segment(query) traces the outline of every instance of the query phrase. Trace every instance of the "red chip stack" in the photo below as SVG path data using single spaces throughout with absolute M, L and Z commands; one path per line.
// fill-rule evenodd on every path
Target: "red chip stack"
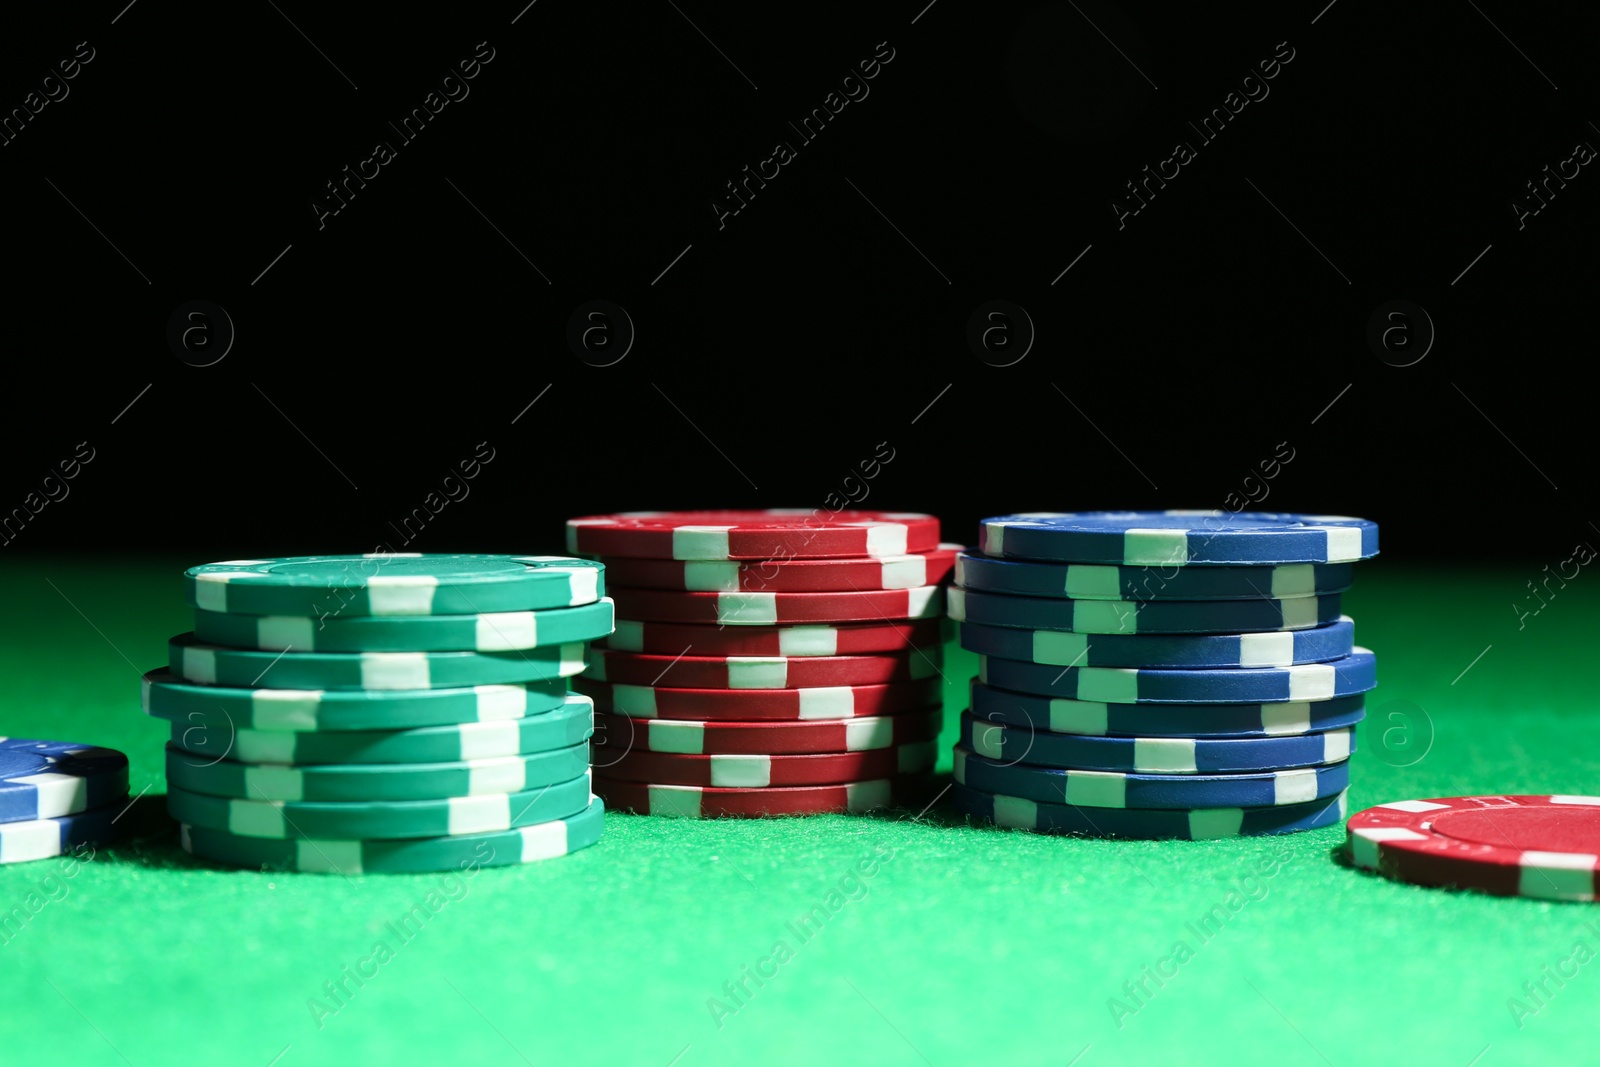
M 695 512 L 640 512 L 572 519 L 567 523 L 568 551 L 602 560 L 618 618 L 613 636 L 591 652 L 589 668 L 573 685 L 595 700 L 597 714 L 592 745 L 594 789 L 611 810 L 694 817 L 845 813 L 916 802 L 927 793 L 941 720 L 944 590 L 961 546 L 940 544 L 938 518 L 922 514 L 856 511 L 744 510 Z

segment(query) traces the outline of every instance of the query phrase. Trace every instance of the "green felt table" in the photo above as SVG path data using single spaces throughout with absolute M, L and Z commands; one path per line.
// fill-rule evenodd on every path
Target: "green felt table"
M 1192 843 L 1073 840 L 967 826 L 938 807 L 925 815 L 698 822 L 611 815 L 600 845 L 562 860 L 454 880 L 439 876 L 325 876 L 226 870 L 188 859 L 170 833 L 103 850 L 63 878 L 55 860 L 0 868 L 2 1062 L 98 1065 L 400 1063 L 675 1065 L 1200 1063 L 1501 1065 L 1591 1061 L 1600 995 L 1600 908 L 1400 886 L 1336 863 L 1342 827 L 1279 838 Z M 1345 607 L 1381 664 L 1353 772 L 1352 811 L 1386 800 L 1481 793 L 1580 793 L 1600 791 L 1600 720 L 1595 701 L 1600 583 L 1580 576 L 1522 625 L 1514 612 L 1538 566 L 1412 571 L 1386 559 L 1363 565 Z M 11 557 L 5 563 L 3 733 L 110 744 L 131 755 L 133 788 L 161 794 L 165 725 L 139 713 L 138 674 L 163 662 L 167 636 L 188 628 L 178 561 Z M 949 654 L 944 762 L 974 659 Z M 393 956 L 360 985 L 344 975 L 387 939 Z M 771 974 L 736 1000 L 724 990 L 749 968 Z M 402 942 L 389 929 L 421 904 L 415 935 Z M 818 908 L 825 921 L 804 937 L 790 924 Z M 345 980 L 341 1005 L 326 987 Z

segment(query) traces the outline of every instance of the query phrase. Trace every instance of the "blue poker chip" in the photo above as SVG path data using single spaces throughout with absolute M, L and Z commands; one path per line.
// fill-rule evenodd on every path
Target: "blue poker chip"
M 1277 566 L 1126 566 L 1010 560 L 964 552 L 956 557 L 954 581 L 957 585 L 986 592 L 1093 600 L 1221 600 L 1269 598 L 1283 599 L 1343 592 L 1353 584 L 1352 564 L 1292 564 Z
M 1243 565 L 1352 562 L 1372 557 L 1378 553 L 1378 526 L 1367 520 L 1342 516 L 1210 511 L 1023 513 L 986 519 L 981 522 L 979 550 L 989 556 L 1133 566 L 1179 566 L 1197 564 Z
M 1010 660 L 1064 667 L 1221 668 L 1260 668 L 1332 661 L 1353 653 L 1353 620 L 1343 616 L 1335 622 L 1308 630 L 1222 635 L 1107 635 L 993 626 L 970 622 L 958 623 L 960 646 L 969 651 Z
M 1348 759 L 1356 747 L 1353 728 L 1279 737 L 1207 739 L 1172 737 L 1110 737 L 1055 733 L 977 719 L 968 712 L 961 715 L 959 743 L 978 755 L 1003 763 L 1142 774 L 1212 774 L 1253 773 L 1333 764 Z
M 1073 734 L 1148 737 L 1273 737 L 1297 735 L 1354 726 L 1365 718 L 1363 696 L 1317 701 L 1199 704 L 1121 704 L 1055 698 L 1010 692 L 973 681 L 971 685 L 971 713 L 982 721 L 1003 723 L 1031 730 Z
M 1119 601 L 1032 597 L 985 592 L 953 586 L 947 590 L 947 611 L 952 620 L 1020 628 L 1107 634 L 1166 633 L 1230 634 L 1307 629 L 1340 619 L 1340 594 L 1288 598 L 1221 601 Z
M 128 760 L 123 753 L 110 749 L 78 744 L 0 737 L 0 822 L 32 821 L 73 814 L 104 805 L 126 797 L 128 789 Z
M 0 864 L 24 862 L 64 855 L 81 845 L 100 845 L 112 843 L 119 831 L 117 821 L 127 805 L 121 800 L 113 804 L 57 818 L 14 822 L 0 822 Z
M 1224 775 L 1163 775 L 1062 769 L 1023 764 L 1008 764 L 982 757 L 959 745 L 954 748 L 953 777 L 957 783 L 982 791 L 1050 803 L 1096 808 L 1182 809 L 1231 807 L 1250 808 L 1302 803 L 1333 796 L 1349 787 L 1349 761 L 1322 767 Z
M 1002 827 L 1025 829 L 1054 834 L 1137 839 L 1168 839 L 1203 840 L 1290 833 L 1337 825 L 1345 819 L 1348 799 L 1343 791 L 1330 798 L 1265 808 L 1214 808 L 1185 811 L 1091 808 L 1039 802 L 952 785 L 950 802 L 958 811 Z
M 1252 703 L 1325 700 L 1364 693 L 1376 687 L 1376 657 L 1371 651 L 1358 647 L 1351 654 L 1331 662 L 1275 668 L 1145 670 L 1126 668 L 1071 668 L 1028 663 L 979 655 L 979 678 L 983 683 L 1015 692 L 1111 703 Z

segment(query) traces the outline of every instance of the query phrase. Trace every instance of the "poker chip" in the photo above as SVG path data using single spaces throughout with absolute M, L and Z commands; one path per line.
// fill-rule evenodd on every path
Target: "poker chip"
M 936 743 L 930 741 L 859 752 L 792 755 L 710 755 L 663 753 L 636 750 L 612 753 L 596 748 L 595 771 L 609 780 L 724 788 L 758 788 L 846 784 L 863 780 L 887 778 L 932 771 L 937 755 Z
M 184 825 L 181 829 L 181 847 L 193 856 L 230 865 L 270 870 L 345 874 L 451 872 L 534 862 L 565 856 L 596 843 L 602 835 L 605 805 L 597 797 L 577 814 L 511 830 L 403 840 L 274 839 L 237 835 L 225 831 Z
M 599 839 L 604 808 L 593 796 L 589 771 L 593 700 L 569 691 L 568 680 L 586 667 L 587 643 L 612 633 L 615 605 L 603 595 L 603 563 L 562 557 L 483 555 L 303 556 L 208 565 L 185 572 L 197 631 L 170 639 L 170 668 L 144 676 L 143 710 L 170 723 L 166 762 L 167 810 L 184 828 L 184 847 L 199 859 L 292 871 L 431 871 L 526 862 L 567 854 Z
M 555 785 L 517 793 L 402 801 L 334 802 L 246 800 L 205 795 L 168 785 L 168 810 L 179 823 L 251 837 L 366 840 L 450 836 L 516 829 L 569 817 L 583 810 L 592 796 L 588 772 L 581 776 Z
M 777 755 L 852 752 L 878 750 L 936 738 L 942 726 L 942 708 L 935 706 L 927 710 L 888 715 L 804 722 L 707 722 L 664 719 L 638 719 L 610 714 L 596 714 L 592 741 L 595 763 L 603 768 L 611 758 L 608 750 L 672 753 Z
M 236 728 L 283 732 L 363 731 L 510 721 L 562 707 L 568 686 L 565 677 L 521 684 L 432 689 L 320 691 L 192 684 L 162 668 L 144 675 L 141 698 L 146 715 L 224 733 Z
M 1354 730 L 1347 728 L 1284 737 L 1205 739 L 1189 737 L 1108 737 L 1049 732 L 985 721 L 963 712 L 958 743 L 975 754 L 1002 763 L 1025 763 L 1038 766 L 1144 774 L 1206 774 L 1251 773 L 1333 764 L 1348 760 L 1355 748 Z
M 1131 566 L 1004 559 L 964 551 L 955 559 L 954 582 L 965 589 L 1014 595 L 1060 597 L 1084 600 L 1187 600 L 1286 599 L 1343 592 L 1353 584 L 1352 564 L 1289 564 L 1274 566 L 1225 566 L 1176 567 L 1171 565 Z
M 857 813 L 921 802 L 929 792 L 929 778 L 925 775 L 863 781 L 840 785 L 751 788 L 726 788 L 636 783 L 607 778 L 596 773 L 594 789 L 612 810 L 624 810 L 645 814 L 693 818 L 783 816 Z
M 597 639 L 611 634 L 614 614 L 611 599 L 603 598 L 591 604 L 545 610 L 464 615 L 315 617 L 307 616 L 255 616 L 196 610 L 194 634 L 198 642 L 247 649 L 278 651 L 354 653 L 367 652 L 437 652 L 460 651 L 500 652 L 538 648 Z
M 771 559 L 752 561 L 607 558 L 607 575 L 614 584 L 630 588 L 704 592 L 794 592 L 801 593 L 909 589 L 941 584 L 950 574 L 961 546 L 942 543 L 930 552 L 854 559 Z
M 1376 687 L 1376 657 L 1368 650 L 1356 646 L 1352 654 L 1333 661 L 1278 668 L 1251 668 L 1173 669 L 1153 670 L 1126 668 L 1058 667 L 979 655 L 979 679 L 985 684 L 1011 691 L 1082 700 L 1122 703 L 1229 703 L 1324 700 L 1364 693 Z
M 1260 631 L 1291 631 L 1326 625 L 1340 619 L 1340 594 L 1289 598 L 1221 601 L 1099 601 L 1011 596 L 952 587 L 948 592 L 949 616 L 956 621 L 1030 629 L 1070 631 L 1099 634 L 1236 634 Z
M 934 551 L 939 543 L 939 520 L 931 515 L 887 512 L 768 509 L 689 512 L 635 512 L 570 519 L 567 524 L 567 551 L 589 555 L 668 560 L 783 560 L 799 558 L 844 558 L 896 556 Z
M 1354 643 L 1354 621 L 1340 614 L 1341 593 L 1351 585 L 1353 562 L 1377 554 L 1377 525 L 1355 517 L 1165 511 L 1015 514 L 982 520 L 978 550 L 959 553 L 947 602 L 963 648 L 977 654 L 978 672 L 953 753 L 953 806 L 978 820 L 1048 833 L 1106 837 L 1203 839 L 1296 832 L 1330 826 L 1344 817 L 1357 724 L 1365 717 L 1364 694 L 1377 686 L 1375 655 Z
M 128 794 L 128 760 L 124 754 L 112 749 L 71 743 L 0 737 L 0 823 L 33 822 L 77 814 L 123 800 Z
M 1180 774 L 1145 774 L 1052 768 L 1028 764 L 1010 764 L 988 759 L 958 745 L 954 750 L 954 781 L 979 791 L 1049 803 L 1094 808 L 1185 809 L 1208 808 L 1252 808 L 1304 803 L 1333 796 L 1349 787 L 1348 761 L 1321 767 L 1222 775 Z
M 717 815 L 801 814 L 861 810 L 892 800 L 899 781 L 932 769 L 942 686 L 944 587 L 961 546 L 939 544 L 939 520 L 924 514 L 769 510 L 623 514 L 570 520 L 568 548 L 597 556 L 612 571 L 610 593 L 623 619 L 572 687 L 595 700 L 602 732 L 592 743 L 597 792 L 616 810 Z
M 391 730 L 329 731 L 283 731 L 234 728 L 220 714 L 214 727 L 205 721 L 176 721 L 171 724 L 171 744 L 195 756 L 264 764 L 443 763 L 547 752 L 583 743 L 592 735 L 593 701 L 573 692 L 558 709 L 515 719 Z
M 980 791 L 957 784 L 951 787 L 950 800 L 956 810 L 1000 827 L 1024 829 L 1052 834 L 1139 839 L 1207 840 L 1292 833 L 1335 825 L 1346 815 L 1346 794 L 1341 791 L 1330 798 L 1271 807 L 1176 810 L 1088 807 L 1043 802 Z
M 969 622 L 958 624 L 960 645 L 967 650 L 1004 659 L 1064 667 L 1170 668 L 1261 668 L 1333 661 L 1351 654 L 1354 648 L 1354 624 L 1347 616 L 1334 622 L 1306 630 L 1224 635 L 1086 634 L 1052 630 L 1034 630 Z
M 691 592 L 613 587 L 610 591 L 619 612 L 629 619 L 722 626 L 768 626 L 938 618 L 945 610 L 944 590 L 938 586 L 898 589 L 820 593 L 746 592 Z
M 742 627 L 647 622 L 619 619 L 612 635 L 604 641 L 604 647 L 621 651 L 677 656 L 689 654 L 707 656 L 837 656 L 887 653 L 942 645 L 945 638 L 946 620 L 891 621 L 863 624 Z
M 167 747 L 166 770 L 168 785 L 195 793 L 243 800 L 333 802 L 407 801 L 437 798 L 460 798 L 524 793 L 581 777 L 589 768 L 588 744 L 581 743 L 547 752 L 438 763 L 315 765 L 254 764 L 227 760 L 201 760 L 180 748 Z
M 887 715 L 917 709 L 938 701 L 942 680 L 938 678 L 874 685 L 755 690 L 672 688 L 613 684 L 580 677 L 573 679 L 574 689 L 593 698 L 598 711 L 645 719 L 663 718 L 708 721 L 844 719 L 855 716 Z
M 1232 704 L 1122 704 L 1062 699 L 1007 692 L 974 681 L 971 686 L 971 712 L 978 720 L 1015 726 L 1030 730 L 1083 735 L 1184 738 L 1293 736 L 1354 726 L 1366 716 L 1362 695 L 1327 700 Z
M 250 615 L 280 615 L 313 617 L 462 615 L 568 607 L 596 602 L 604 592 L 601 564 L 567 557 L 474 555 L 373 554 L 337 556 L 306 556 L 267 560 L 241 560 L 190 567 L 184 574 L 189 604 L 205 611 Z
M 978 549 L 987 556 L 1132 566 L 1329 564 L 1364 560 L 1378 553 L 1378 526 L 1370 521 L 1342 516 L 1210 511 L 1027 513 L 984 519 Z
M 824 686 L 880 684 L 895 681 L 918 680 L 938 675 L 943 651 L 937 646 L 926 651 L 839 657 L 708 657 L 652 655 L 593 649 L 586 677 L 599 681 L 639 685 L 662 685 L 691 688 L 756 689 L 806 688 Z
M 169 641 L 169 670 L 180 678 L 197 684 L 285 689 L 340 690 L 404 690 L 515 684 L 570 676 L 583 671 L 585 650 L 581 642 L 501 653 L 469 652 L 367 652 L 333 653 L 296 651 L 281 653 L 203 644 L 191 634 L 180 634 Z
M 1490 894 L 1570 901 L 1595 901 L 1600 894 L 1600 797 L 1575 795 L 1513 795 L 1452 797 L 1385 803 L 1357 813 L 1347 823 L 1346 851 L 1353 865 L 1410 884 L 1479 890 Z
M 100 846 L 112 843 L 118 835 L 118 819 L 127 807 L 127 800 L 123 798 L 112 804 L 47 819 L 0 822 L 0 864 L 20 863 L 66 855 L 83 846 Z

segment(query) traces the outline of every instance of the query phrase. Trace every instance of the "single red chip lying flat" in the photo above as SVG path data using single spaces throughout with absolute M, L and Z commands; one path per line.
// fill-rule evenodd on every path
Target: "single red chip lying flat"
M 931 791 L 929 775 L 921 774 L 827 786 L 744 788 L 723 788 L 622 782 L 596 773 L 592 788 L 609 810 L 693 818 L 716 817 L 751 817 L 820 814 L 843 814 L 921 802 Z
M 571 680 L 575 690 L 594 699 L 597 710 L 637 718 L 658 718 L 706 721 L 813 720 L 885 715 L 939 705 L 942 679 L 936 678 L 873 685 L 751 690 L 652 687 L 606 683 L 580 676 Z
M 605 562 L 607 581 L 626 587 L 711 592 L 834 592 L 912 588 L 941 584 L 950 574 L 961 545 L 942 544 L 929 553 L 846 559 L 772 559 L 745 561 L 608 558 Z
M 841 657 L 756 657 L 676 656 L 641 654 L 598 648 L 590 649 L 586 677 L 597 681 L 650 686 L 728 689 L 773 689 L 875 684 L 923 679 L 938 675 L 942 657 L 942 645 L 922 651 Z
M 940 645 L 945 641 L 946 620 L 935 619 L 835 626 L 824 625 L 741 627 L 669 623 L 650 623 L 618 618 L 613 634 L 605 640 L 605 648 L 651 654 L 711 656 L 832 656 L 890 652 Z
M 940 586 L 923 586 L 918 588 L 821 593 L 749 592 L 692 592 L 607 586 L 618 614 L 630 619 L 729 626 L 762 626 L 796 624 L 823 624 L 937 618 L 945 613 L 944 589 Z
M 592 749 L 594 770 L 612 779 L 656 784 L 728 788 L 752 788 L 835 785 L 931 771 L 937 758 L 937 742 L 925 741 L 902 746 L 861 752 L 793 755 L 719 755 L 673 754 L 645 751 L 620 751 L 603 745 Z
M 577 518 L 567 522 L 567 541 L 569 552 L 651 559 L 712 560 L 878 557 L 930 552 L 939 545 L 939 519 L 921 513 L 772 509 L 689 512 L 635 512 Z
M 1568 795 L 1542 796 L 1520 795 L 1443 798 L 1395 802 L 1367 809 L 1348 819 L 1347 848 L 1354 864 L 1412 884 L 1476 889 L 1495 894 L 1575 901 L 1596 901 L 1600 864 L 1600 797 Z
M 596 746 L 595 760 L 605 762 L 604 748 L 672 753 L 774 755 L 852 752 L 883 749 L 912 742 L 935 740 L 942 726 L 942 709 L 936 708 L 887 716 L 867 716 L 835 720 L 808 721 L 700 722 L 688 720 L 638 719 L 606 713 L 595 714 L 591 743 Z

